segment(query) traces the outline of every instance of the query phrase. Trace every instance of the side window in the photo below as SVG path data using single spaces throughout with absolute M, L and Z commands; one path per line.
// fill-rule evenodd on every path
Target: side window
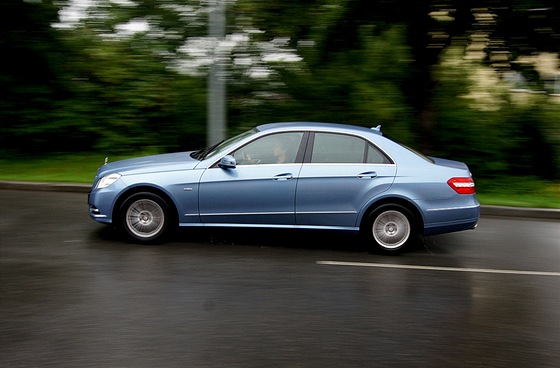
M 366 146 L 366 142 L 359 138 L 347 135 L 327 133 L 316 133 L 315 135 L 311 160 L 312 163 L 364 163 L 364 154 Z
M 372 145 L 368 143 L 367 152 L 367 157 L 366 161 L 367 163 L 378 164 L 390 164 L 391 162 L 385 155 Z
M 297 155 L 301 142 L 303 136 L 303 132 L 291 132 L 289 133 L 281 133 L 265 136 L 255 140 L 242 147 L 233 153 L 238 165 L 273 164 L 295 163 Z
M 379 150 L 361 138 L 348 135 L 328 133 L 315 133 L 311 163 L 374 163 L 378 164 L 390 162 Z

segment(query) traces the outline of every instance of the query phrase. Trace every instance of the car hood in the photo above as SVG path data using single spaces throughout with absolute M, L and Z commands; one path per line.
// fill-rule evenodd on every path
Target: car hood
M 187 170 L 192 169 L 200 162 L 190 156 L 190 152 L 179 152 L 177 153 L 173 153 L 147 156 L 117 161 L 108 163 L 100 168 L 98 175 L 102 176 L 109 173 L 118 173 L 122 175 L 131 174 L 137 174 L 151 172 L 158 172 L 180 170 Z

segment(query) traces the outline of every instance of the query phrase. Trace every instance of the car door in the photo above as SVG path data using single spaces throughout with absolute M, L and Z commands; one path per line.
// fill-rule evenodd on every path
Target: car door
M 263 224 L 294 225 L 295 221 L 295 194 L 297 179 L 302 166 L 303 148 L 300 148 L 304 134 L 303 132 L 287 132 L 262 136 L 231 153 L 237 163 L 235 168 L 224 169 L 215 165 L 206 170 L 201 178 L 199 193 L 199 205 L 201 221 L 205 223 L 240 224 Z
M 355 227 L 358 214 L 367 201 L 388 189 L 393 182 L 396 172 L 396 167 L 389 158 L 371 143 L 360 137 L 343 134 L 316 132 L 310 137 L 309 142 L 311 149 L 306 155 L 298 181 L 296 197 L 296 221 L 298 225 L 310 226 Z

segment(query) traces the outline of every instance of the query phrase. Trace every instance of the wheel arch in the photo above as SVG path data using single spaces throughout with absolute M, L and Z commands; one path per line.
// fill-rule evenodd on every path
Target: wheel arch
M 416 233 L 421 234 L 424 232 L 424 219 L 421 212 L 415 204 L 409 200 L 401 197 L 385 197 L 375 201 L 367 206 L 365 210 L 362 213 L 359 225 L 360 230 L 362 230 L 370 215 L 374 211 L 381 206 L 386 205 L 399 205 L 407 209 L 414 217 L 414 221 L 413 228 Z
M 112 213 L 112 218 L 114 219 L 118 218 L 119 212 L 124 202 L 131 196 L 138 193 L 146 192 L 151 193 L 157 195 L 163 199 L 169 207 L 171 215 L 173 216 L 172 221 L 173 226 L 178 226 L 179 220 L 178 208 L 176 204 L 168 193 L 160 188 L 148 185 L 139 185 L 129 188 L 121 193 L 115 202 Z

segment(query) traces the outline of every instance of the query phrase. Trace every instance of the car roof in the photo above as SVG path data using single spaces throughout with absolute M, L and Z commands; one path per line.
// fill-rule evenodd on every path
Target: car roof
M 270 123 L 257 126 L 257 130 L 262 132 L 273 129 L 291 129 L 314 130 L 328 131 L 345 132 L 351 132 L 372 133 L 381 135 L 380 126 L 372 128 L 347 124 L 318 122 L 279 122 L 277 123 Z

